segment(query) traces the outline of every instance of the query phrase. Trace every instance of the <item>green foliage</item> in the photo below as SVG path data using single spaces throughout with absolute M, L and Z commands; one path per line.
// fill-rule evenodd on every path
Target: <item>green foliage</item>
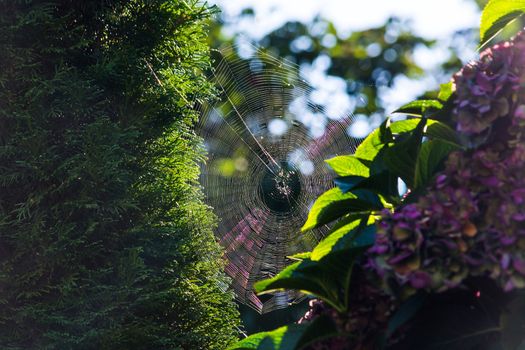
M 343 312 L 349 308 L 350 280 L 354 263 L 366 247 L 373 243 L 375 232 L 375 226 L 372 219 L 365 215 L 349 215 L 334 226 L 328 236 L 317 245 L 310 254 L 301 254 L 296 257 L 299 261 L 289 266 L 272 278 L 257 282 L 254 287 L 257 292 L 264 293 L 285 289 L 294 289 L 308 293 L 324 300 L 337 310 Z
M 453 83 L 451 82 L 443 84 L 440 85 L 440 89 L 438 93 L 438 100 L 445 102 L 448 101 L 453 94 Z
M 453 108 L 452 97 L 454 93 L 454 88 L 452 82 L 441 84 L 438 92 L 427 92 L 425 95 L 429 96 L 425 99 L 416 100 L 404 105 L 392 113 L 398 113 L 418 117 L 423 117 L 434 120 L 448 121 Z M 452 137 L 451 140 L 456 141 L 456 135 L 448 132 Z
M 458 145 L 442 140 L 437 139 L 435 140 L 431 140 L 422 144 L 418 155 L 417 156 L 415 167 L 414 182 L 414 188 L 421 188 L 426 185 L 441 165 L 442 161 L 446 159 L 449 153 L 460 148 Z
M 338 311 L 343 312 L 348 309 L 348 298 L 352 268 L 356 259 L 363 251 L 363 247 L 353 247 L 345 249 L 334 249 L 317 261 L 312 260 L 308 258 L 287 266 L 284 270 L 272 278 L 257 282 L 254 286 L 255 290 L 259 293 L 267 293 L 279 290 L 290 289 L 301 291 L 315 296 L 324 300 Z
M 229 348 L 229 350 L 298 350 L 302 349 L 315 341 L 328 337 L 336 335 L 337 331 L 336 327 L 332 320 L 328 317 L 320 317 L 310 323 L 306 324 L 296 324 L 285 326 L 269 332 L 261 332 L 246 338 Z
M 372 131 L 366 139 L 362 141 L 355 151 L 354 156 L 365 161 L 374 161 L 382 148 L 393 140 L 392 136 L 399 136 L 413 131 L 417 126 L 420 120 L 416 118 L 392 122 L 388 119 L 384 122 L 382 126 Z M 458 138 L 454 130 L 453 130 L 444 123 L 434 120 L 427 120 L 424 130 L 424 136 L 441 139 L 455 143 L 458 143 Z M 348 164 L 348 168 L 352 168 L 352 164 Z
M 203 203 L 197 186 L 198 164 L 204 157 L 201 145 L 191 130 L 195 117 L 188 100 L 209 98 L 211 87 L 201 72 L 209 66 L 204 25 L 210 14 L 209 10 L 193 2 L 173 1 L 1 1 L 0 29 L 0 185 L 0 348 L 6 349 L 224 349 L 234 339 L 237 314 L 230 294 L 222 292 L 225 278 L 221 273 L 220 251 L 212 236 L 214 218 Z
M 371 190 L 384 197 L 394 201 L 397 194 L 397 177 L 401 177 L 410 188 L 416 188 L 426 183 L 434 172 L 438 169 L 441 161 L 449 152 L 460 147 L 456 133 L 444 123 L 439 121 L 418 118 L 398 121 L 392 123 L 388 120 L 380 127 L 373 131 L 359 146 L 353 156 L 341 156 L 327 161 L 329 165 L 333 165 L 337 174 L 345 176 L 335 179 L 335 183 L 347 197 L 351 196 L 348 191 L 363 189 Z M 314 204 L 315 212 L 326 214 L 328 210 Z M 436 141 L 426 145 L 427 141 L 422 145 L 423 137 Z M 311 212 L 308 223 L 315 219 Z M 368 165 L 368 170 L 363 169 Z M 338 193 L 334 189 L 332 193 Z
M 347 176 L 352 176 L 369 177 L 370 174 L 369 169 L 369 162 L 352 155 L 344 155 L 332 158 L 325 161 L 337 174 L 342 177 Z
M 354 155 L 338 156 L 326 161 L 339 177 L 335 179 L 336 187 L 327 191 L 316 200 L 302 229 L 304 231 L 337 221 L 332 227 L 328 235 L 310 252 L 298 254 L 292 257 L 298 261 L 289 266 L 272 278 L 257 282 L 254 286 L 257 292 L 264 293 L 285 289 L 299 290 L 322 300 L 340 313 L 347 313 L 352 307 L 350 296 L 352 270 L 361 255 L 375 241 L 376 227 L 375 222 L 378 212 L 397 205 L 401 199 L 397 189 L 397 179 L 401 178 L 414 190 L 427 185 L 441 168 L 443 161 L 451 151 L 459 148 L 457 133 L 441 121 L 429 119 L 423 117 L 393 122 L 388 120 L 375 130 L 359 145 Z M 394 314 L 385 335 L 389 336 L 414 315 L 421 305 L 420 299 L 409 303 Z M 249 349 L 256 349 L 269 334 L 257 334 L 246 339 L 254 342 Z M 450 84 L 444 84 L 441 94 L 443 103 L 452 95 Z M 282 336 L 289 328 L 280 328 L 274 336 Z M 438 108 L 443 108 L 442 103 L 433 105 Z
M 437 99 L 416 101 L 399 108 L 398 113 L 413 114 L 416 118 L 394 122 L 387 120 L 361 143 L 354 155 L 339 156 L 326 161 L 339 177 L 335 179 L 336 187 L 322 194 L 314 204 L 302 231 L 307 230 L 336 221 L 327 237 L 311 251 L 294 256 L 298 261 L 274 277 L 257 283 L 255 287 L 258 293 L 287 288 L 301 290 L 322 300 L 342 315 L 349 315 L 353 302 L 349 299 L 350 279 L 354 265 L 359 263 L 360 254 L 375 241 L 375 217 L 378 211 L 409 203 L 429 186 L 442 169 L 444 160 L 455 150 L 467 151 L 458 135 L 450 126 L 452 119 L 450 113 L 454 92 L 452 83 L 442 85 L 439 92 L 434 93 Z M 495 288 L 494 282 L 485 276 L 477 279 L 465 280 L 463 287 L 443 293 L 428 294 L 421 292 L 411 296 L 408 300 L 401 298 L 397 309 L 389 318 L 379 343 L 386 347 L 387 338 L 395 335 L 410 319 L 415 327 L 393 348 L 471 349 L 475 348 L 508 349 L 520 349 L 524 346 L 523 335 L 524 296 L 522 291 L 503 299 L 501 288 Z M 525 10 L 525 4 L 519 1 L 499 1 L 491 0 L 485 10 L 482 25 L 482 38 L 505 24 L 506 15 Z M 380 178 L 390 181 L 401 177 L 413 193 L 401 200 L 398 193 L 376 180 Z M 403 236 L 404 232 L 400 228 L 398 240 L 405 245 L 415 244 Z M 255 335 L 252 339 L 263 339 L 264 335 Z M 281 336 L 287 328 L 279 330 Z M 368 318 L 377 314 L 366 314 Z
M 369 217 L 366 226 L 363 227 L 364 217 L 357 215 L 350 215 L 342 219 L 333 227 L 329 233 L 311 252 L 310 259 L 317 262 L 330 253 L 348 249 L 361 247 L 370 245 L 373 242 L 375 233 L 375 225 L 373 225 L 374 220 L 373 217 Z
M 424 127 L 426 126 L 426 119 L 420 119 L 415 128 L 404 137 L 400 137 L 398 141 L 393 143 L 388 147 L 383 150 L 385 153 L 384 161 L 387 168 L 394 174 L 398 176 L 406 183 L 409 188 L 413 188 L 414 184 L 415 172 L 414 173 L 415 166 L 421 146 Z
M 455 132 L 443 123 L 423 118 L 398 121 L 391 123 L 387 121 L 365 139 L 357 149 L 354 156 L 338 156 L 327 161 L 337 174 L 343 176 L 335 179 L 336 187 L 327 191 L 316 200 L 302 229 L 304 231 L 327 224 L 339 219 L 326 238 L 317 245 L 311 253 L 298 255 L 299 261 L 289 266 L 273 278 L 256 283 L 255 287 L 258 292 L 267 292 L 284 288 L 300 290 L 314 295 L 324 300 L 339 311 L 347 310 L 349 306 L 347 299 L 351 269 L 361 247 L 366 247 L 373 243 L 375 234 L 374 215 L 385 207 L 389 208 L 399 200 L 397 189 L 397 177 L 401 178 L 412 188 L 425 185 L 439 169 L 444 158 L 453 150 L 460 147 L 449 139 L 455 139 Z
M 440 110 L 443 106 L 441 102 L 436 100 L 417 100 L 404 105 L 392 113 L 402 113 L 410 115 L 420 116 L 425 115 L 426 117 L 427 112 L 431 112 L 434 110 Z
M 521 0 L 490 0 L 484 8 L 482 14 L 480 25 L 480 46 L 484 46 L 489 41 L 493 38 L 506 26 L 511 22 L 522 16 L 525 11 L 525 1 Z
M 343 193 L 340 188 L 336 187 L 327 191 L 318 198 L 311 209 L 307 220 L 303 226 L 302 231 L 309 230 L 331 222 L 349 212 L 361 212 L 381 209 L 382 207 L 379 197 L 366 191 L 358 191 Z

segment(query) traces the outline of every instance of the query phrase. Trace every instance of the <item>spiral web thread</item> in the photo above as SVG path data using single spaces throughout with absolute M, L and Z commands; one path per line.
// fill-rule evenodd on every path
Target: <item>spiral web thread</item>
M 232 279 L 231 287 L 239 301 L 262 313 L 285 307 L 304 298 L 301 294 L 289 291 L 277 292 L 269 296 L 257 296 L 253 290 L 253 283 L 273 276 L 292 262 L 287 256 L 312 249 L 327 234 L 328 226 L 304 233 L 299 231 L 307 217 L 309 209 L 318 196 L 333 186 L 333 174 L 323 160 L 337 155 L 354 153 L 357 141 L 346 133 L 353 120 L 351 113 L 342 113 L 339 119 L 328 119 L 320 106 L 308 101 L 313 89 L 301 78 L 298 65 L 275 57 L 261 49 L 250 45 L 252 53 L 250 60 L 240 59 L 235 53 L 240 47 L 232 46 L 222 48 L 211 77 L 219 90 L 220 98 L 213 104 L 200 104 L 199 111 L 201 116 L 197 131 L 204 140 L 208 153 L 208 160 L 201 170 L 201 181 L 207 200 L 220 220 L 216 235 L 225 250 L 226 272 Z

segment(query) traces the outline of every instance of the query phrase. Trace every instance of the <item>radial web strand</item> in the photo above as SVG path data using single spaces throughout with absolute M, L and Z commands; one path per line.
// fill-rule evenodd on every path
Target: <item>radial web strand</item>
M 256 47 L 250 46 L 250 58 L 238 58 L 239 47 L 231 46 L 220 50 L 211 76 L 219 92 L 220 97 L 214 104 L 199 104 L 200 120 L 196 131 L 204 140 L 208 153 L 208 160 L 201 170 L 201 181 L 207 200 L 220 220 L 216 235 L 225 250 L 226 272 L 232 279 L 232 287 L 239 301 L 262 313 L 285 307 L 304 298 L 298 293 L 288 291 L 275 293 L 269 296 L 256 296 L 252 287 L 254 282 L 273 276 L 292 262 L 287 256 L 312 249 L 328 232 L 327 226 L 304 234 L 299 231 L 307 217 L 309 209 L 318 196 L 333 186 L 333 174 L 323 160 L 337 155 L 353 153 L 358 141 L 349 136 L 347 130 L 353 119 L 351 113 L 343 111 L 338 118 L 327 118 L 322 107 L 310 101 L 310 95 L 314 90 L 301 77 L 299 67 L 285 60 L 281 60 Z

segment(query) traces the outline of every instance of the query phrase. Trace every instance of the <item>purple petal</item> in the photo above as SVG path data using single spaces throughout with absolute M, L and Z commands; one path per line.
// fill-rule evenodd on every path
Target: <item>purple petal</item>
M 501 237 L 500 236 L 500 241 L 502 245 L 507 246 L 511 245 L 515 243 L 517 239 L 515 236 L 509 236 L 505 235 Z
M 491 176 L 489 177 L 481 178 L 480 181 L 482 184 L 488 187 L 498 187 L 500 184 L 500 180 L 495 176 Z
M 388 245 L 384 245 L 380 244 L 379 245 L 375 245 L 372 247 L 371 247 L 369 251 L 376 254 L 381 255 L 387 252 L 388 252 L 389 248 Z
M 503 254 L 500 260 L 500 265 L 503 270 L 507 270 L 510 265 L 510 261 L 511 261 L 509 254 Z
M 426 288 L 430 286 L 432 282 L 431 276 L 426 272 L 422 271 L 416 271 L 412 273 L 411 273 L 409 277 L 409 281 L 412 287 L 418 289 Z
M 517 213 L 513 214 L 512 218 L 516 221 L 521 222 L 521 221 L 525 221 L 525 213 Z
M 397 264 L 411 257 L 415 253 L 408 251 L 404 251 L 399 254 L 388 259 L 387 262 L 388 264 L 393 265 Z
M 512 291 L 515 287 L 512 281 L 510 280 L 509 280 L 505 283 L 504 287 L 504 291 L 506 292 L 508 292 Z
M 515 270 L 520 273 L 520 274 L 525 276 L 525 260 L 515 258 L 513 261 L 512 265 Z

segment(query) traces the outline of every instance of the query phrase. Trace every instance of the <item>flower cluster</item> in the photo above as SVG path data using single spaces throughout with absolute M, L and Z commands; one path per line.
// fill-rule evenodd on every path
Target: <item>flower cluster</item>
M 493 46 L 482 53 L 479 60 L 467 65 L 454 76 L 454 81 L 456 86 L 455 111 L 455 117 L 457 125 L 457 130 L 461 133 L 472 136 L 490 132 L 497 119 L 508 116 L 513 106 L 521 85 L 525 80 L 525 41 L 524 34 L 520 33 L 513 40 Z
M 445 170 L 437 176 L 435 183 L 414 203 L 404 205 L 393 212 L 385 211 L 378 227 L 378 233 L 375 244 L 369 251 L 368 264 L 390 290 L 409 293 L 419 289 L 441 291 L 458 286 L 467 276 L 486 275 L 497 281 L 505 291 L 525 287 L 525 88 L 525 34 L 521 33 L 511 41 L 492 47 L 483 53 L 479 61 L 465 66 L 454 78 L 456 91 L 454 119 L 458 133 L 469 142 L 469 149 L 452 153 L 447 160 Z
M 383 332 L 389 315 L 396 303 L 418 290 L 441 292 L 457 287 L 469 276 L 485 276 L 494 280 L 506 291 L 525 287 L 525 33 L 520 33 L 511 41 L 494 46 L 482 53 L 479 61 L 469 64 L 454 76 L 455 95 L 452 120 L 461 139 L 465 141 L 465 150 L 452 152 L 446 161 L 444 170 L 436 176 L 434 183 L 415 201 L 401 206 L 394 211 L 385 210 L 379 223 L 375 243 L 368 251 L 360 270 L 366 277 L 353 284 L 354 306 L 346 316 L 339 314 L 321 301 L 313 301 L 309 311 L 301 321 L 308 321 L 324 313 L 335 320 L 339 329 L 348 332 L 355 337 L 327 339 L 312 346 L 308 350 L 333 349 L 364 349 L 372 347 L 372 339 Z M 380 285 L 372 283 L 370 279 L 380 280 Z
M 406 205 L 393 214 L 385 211 L 383 215 L 383 220 L 379 224 L 376 242 L 369 252 L 373 257 L 369 263 L 379 274 L 384 281 L 396 281 L 398 285 L 409 284 L 413 289 L 428 288 L 438 288 L 457 285 L 466 276 L 467 270 L 465 266 L 465 254 L 468 250 L 469 238 L 475 236 L 477 229 L 470 220 L 472 216 L 478 209 L 474 200 L 468 191 L 464 189 L 458 189 L 442 184 L 446 180 L 444 176 L 439 179 L 441 188 L 437 191 L 430 193 L 415 204 Z

